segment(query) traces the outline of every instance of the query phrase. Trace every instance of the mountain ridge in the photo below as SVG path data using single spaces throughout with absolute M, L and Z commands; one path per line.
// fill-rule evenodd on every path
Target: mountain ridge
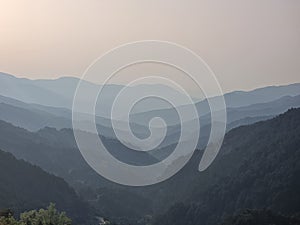
M 18 214 L 25 210 L 38 208 L 42 207 L 46 207 L 49 203 L 54 202 L 58 208 L 67 212 L 72 218 L 76 224 L 88 224 L 92 219 L 91 215 L 93 215 L 92 208 L 79 198 L 75 192 L 63 179 L 50 174 L 38 167 L 34 166 L 23 160 L 18 160 L 11 154 L 0 150 L 0 175 L 1 179 L 0 184 L 0 208 L 10 208 L 17 214 Z

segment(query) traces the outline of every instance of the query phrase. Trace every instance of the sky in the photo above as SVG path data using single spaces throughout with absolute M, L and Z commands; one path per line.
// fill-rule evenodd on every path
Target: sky
M 75 76 L 80 77 L 93 60 L 116 46 L 134 41 L 154 39 L 173 42 L 187 47 L 202 57 L 215 73 L 223 91 L 227 92 L 235 90 L 248 90 L 269 85 L 277 85 L 300 82 L 300 0 L 232 0 L 224 1 L 209 0 L 205 1 L 197 0 L 94 0 L 0 0 L 0 71 L 12 74 L 18 77 L 24 77 L 33 79 L 48 78 L 55 78 L 63 76 Z M 115 82 L 126 83 L 126 79 L 120 78 Z

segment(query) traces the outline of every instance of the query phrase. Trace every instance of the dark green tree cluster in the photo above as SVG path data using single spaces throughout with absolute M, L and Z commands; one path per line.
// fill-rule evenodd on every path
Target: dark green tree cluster
M 7 210 L 2 213 L 0 213 L 0 225 L 71 225 L 71 219 L 67 217 L 65 213 L 63 212 L 58 212 L 54 204 L 51 203 L 48 207 L 47 209 L 33 210 L 26 212 L 22 213 L 19 220 L 16 220 L 11 212 Z

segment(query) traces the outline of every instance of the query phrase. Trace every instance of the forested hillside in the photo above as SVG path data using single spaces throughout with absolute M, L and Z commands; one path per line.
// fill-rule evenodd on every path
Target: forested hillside
M 18 160 L 9 153 L 6 153 L 0 150 L 0 209 L 11 209 L 17 216 L 22 212 L 26 210 L 39 208 L 48 206 L 51 202 L 55 203 L 58 209 L 65 211 L 73 220 L 75 224 L 88 224 L 93 219 L 94 213 L 91 207 L 90 207 L 77 196 L 75 192 L 63 179 L 47 173 L 38 167 L 30 164 L 22 160 Z
M 300 224 L 300 220 L 298 217 L 292 216 L 287 216 L 279 214 L 277 214 L 269 210 L 264 209 L 262 210 L 252 210 L 246 209 L 248 210 L 244 210 L 236 215 L 226 218 L 224 222 L 220 225 L 271 225 L 269 224 L 276 225 L 298 225 Z
M 197 169 L 202 154 L 202 150 L 197 150 L 189 163 L 177 174 L 169 180 L 150 187 L 132 188 L 113 185 L 94 173 L 84 162 L 76 148 L 71 131 L 66 129 L 59 131 L 47 128 L 35 133 L 31 133 L 23 129 L 14 127 L 4 122 L 0 125 L 2 135 L 1 144 L 7 150 L 20 157 L 41 165 L 49 171 L 57 173 L 66 178 L 71 183 L 77 186 L 82 182 L 81 195 L 101 213 L 116 221 L 128 221 L 134 225 L 149 214 L 154 217 L 157 225 L 182 224 L 190 225 L 201 224 L 208 225 L 215 224 L 225 218 L 247 208 L 255 209 L 270 208 L 276 213 L 280 212 L 291 214 L 299 213 L 300 179 L 299 153 L 300 147 L 300 109 L 293 109 L 273 119 L 234 129 L 227 133 L 221 150 L 217 158 L 208 170 L 200 173 Z M 13 141 L 12 134 L 17 135 L 19 141 Z
M 221 152 L 217 158 L 208 170 L 198 174 L 192 179 L 188 179 L 192 182 L 184 193 L 179 193 L 186 198 L 181 198 L 181 202 L 174 205 L 164 214 L 156 218 L 155 225 L 195 225 L 199 224 L 204 225 L 210 225 L 219 223 L 226 217 L 246 208 L 260 209 L 267 208 L 277 213 L 282 213 L 288 215 L 292 215 L 300 213 L 300 109 L 292 109 L 287 112 L 273 119 L 247 126 L 242 126 L 231 131 L 226 135 Z M 185 168 L 185 176 L 189 176 L 189 170 L 198 168 L 196 165 Z M 194 156 L 200 158 L 201 154 L 199 152 Z

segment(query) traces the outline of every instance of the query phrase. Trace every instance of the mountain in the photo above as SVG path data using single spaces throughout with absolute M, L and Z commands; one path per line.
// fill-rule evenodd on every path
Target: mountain
M 85 177 L 87 181 L 88 179 L 98 181 L 98 176 L 85 162 L 77 148 L 73 134 L 71 130 L 65 129 L 58 131 L 53 128 L 45 128 L 37 132 L 30 132 L 22 128 L 15 127 L 12 125 L 3 121 L 0 121 L 0 148 L 4 151 L 9 152 L 19 159 L 22 159 L 40 167 L 46 171 L 64 178 L 69 182 L 74 184 L 75 183 L 81 184 L 83 182 L 82 177 Z
M 225 218 L 247 208 L 258 210 L 269 208 L 275 213 L 283 213 L 290 217 L 299 212 L 299 157 L 299 109 L 293 109 L 278 117 L 276 115 L 285 111 L 290 107 L 300 107 L 300 84 L 275 87 L 268 87 L 246 92 L 234 92 L 225 95 L 228 115 L 227 133 L 220 153 L 209 169 L 199 174 L 197 167 L 210 131 L 210 116 L 207 112 L 207 100 L 196 103 L 197 108 L 200 113 L 201 130 L 200 143 L 193 157 L 183 170 L 167 181 L 149 187 L 135 188 L 124 187 L 108 181 L 92 170 L 82 157 L 77 147 L 71 127 L 71 99 L 78 81 L 76 78 L 63 78 L 55 80 L 28 80 L 0 74 L 0 148 L 11 153 L 18 159 L 22 159 L 50 173 L 63 178 L 71 185 L 102 215 L 106 215 L 121 223 L 136 224 L 153 214 L 158 225 L 195 224 L 211 225 L 219 223 Z M 151 117 L 160 116 L 166 120 L 168 125 L 167 137 L 155 152 L 139 152 L 126 148 L 116 138 L 109 119 L 103 116 L 108 114 L 109 110 L 102 110 L 96 118 L 97 126 L 101 138 L 117 159 L 130 164 L 139 165 L 153 164 L 167 156 L 176 144 L 180 133 L 179 119 L 174 110 L 157 102 L 146 102 L 147 108 L 140 104 L 130 117 L 134 133 L 141 137 L 149 136 L 148 122 Z M 122 86 L 109 85 L 104 92 L 105 107 L 109 108 L 115 95 L 121 90 Z M 135 96 L 149 86 L 130 87 Z M 96 90 L 99 86 L 86 81 L 87 91 Z M 194 123 L 193 118 L 187 118 L 186 123 Z M 165 87 L 154 86 L 164 92 Z M 124 134 L 128 131 L 120 129 Z
M 147 199 L 141 200 L 142 204 L 151 205 L 155 225 L 175 225 L 179 224 L 196 225 L 209 225 L 221 223 L 223 219 L 240 211 L 249 208 L 261 210 L 267 207 L 276 213 L 281 213 L 290 217 L 300 212 L 300 185 L 299 181 L 300 177 L 300 139 L 299 135 L 300 127 L 300 108 L 292 109 L 285 113 L 272 119 L 232 129 L 226 134 L 223 145 L 218 156 L 211 166 L 206 171 L 199 173 L 198 167 L 202 154 L 202 150 L 196 150 L 193 157 L 184 168 L 171 178 L 161 183 L 148 187 L 134 188 L 134 192 Z M 101 197 L 94 204 L 100 206 Z M 101 190 L 97 194 L 101 196 Z M 121 196 L 117 199 L 125 198 Z
M 300 107 L 300 95 L 290 96 L 287 94 L 281 97 L 276 98 L 272 101 L 268 102 L 252 104 L 245 102 L 248 106 L 234 107 L 230 107 L 230 105 L 226 105 L 227 111 L 227 123 L 231 123 L 238 120 L 248 117 L 252 117 L 269 116 L 276 115 L 285 111 L 291 107 Z M 176 112 L 176 109 L 161 109 L 159 110 L 154 110 L 147 112 L 139 113 L 135 113 L 131 116 L 130 121 L 134 123 L 146 126 L 147 121 L 157 116 L 164 118 L 169 126 L 175 126 L 180 123 L 180 119 Z M 205 125 L 209 124 L 210 116 L 210 110 L 209 105 L 207 99 L 196 104 L 197 111 L 200 118 L 200 123 Z M 188 119 L 182 122 L 188 122 L 192 121 L 197 118 L 188 118 Z M 181 106 L 181 110 L 189 110 L 189 108 L 185 106 Z M 299 93 L 300 91 L 300 84 L 299 86 Z
M 66 77 L 50 80 L 32 80 L 24 78 L 18 78 L 8 74 L 0 73 L 0 95 L 12 98 L 27 103 L 33 103 L 48 106 L 72 109 L 73 98 L 79 79 L 72 77 Z M 265 87 L 249 91 L 237 91 L 228 93 L 224 95 L 225 100 L 227 107 L 240 107 L 253 104 L 270 102 L 285 96 L 293 96 L 300 95 L 300 84 L 289 84 L 291 85 Z M 103 89 L 96 105 L 96 112 L 98 116 L 109 118 L 113 100 L 124 86 L 120 85 L 109 84 L 104 87 L 87 81 L 83 81 L 84 90 L 87 94 L 92 93 L 96 93 L 102 87 Z M 136 96 L 148 90 L 155 91 L 158 95 L 167 92 L 181 99 L 182 94 L 168 86 L 156 84 L 157 85 L 140 85 L 129 87 L 129 96 Z M 153 98 L 141 102 L 135 106 L 133 113 L 145 112 L 156 109 L 169 109 L 171 106 L 162 101 Z M 209 109 L 206 101 L 205 100 L 198 103 L 198 108 L 201 116 L 208 113 Z M 80 101 L 88 102 L 88 99 L 81 99 Z M 127 106 L 124 102 L 122 107 Z
M 200 224 L 205 225 L 218 224 L 225 218 L 247 208 L 258 209 L 262 209 L 267 208 L 275 212 L 281 213 L 289 216 L 298 215 L 300 211 L 300 181 L 300 109 L 292 109 L 285 113 L 272 119 L 245 126 L 238 127 L 228 132 L 225 137 L 223 145 L 218 156 L 210 167 L 205 171 L 201 173 L 197 172 L 198 164 L 202 154 L 197 150 L 190 164 L 168 181 L 168 185 L 159 187 L 161 192 L 170 193 L 164 198 L 179 202 L 170 207 L 163 215 L 157 217 L 155 224 L 164 225 L 175 225 L 179 224 L 194 225 Z
M 70 128 L 72 127 L 72 122 L 71 120 L 72 114 L 71 110 L 63 108 L 52 107 L 34 104 L 29 104 L 10 98 L 4 96 L 0 96 L 0 119 L 13 124 L 14 126 L 18 126 L 35 132 L 46 127 L 52 127 L 57 129 Z M 237 126 L 250 124 L 262 120 L 274 117 L 275 115 L 283 112 L 292 107 L 300 107 L 300 95 L 292 97 L 290 96 L 286 96 L 271 102 L 257 104 L 236 108 L 227 108 L 227 131 Z M 177 123 L 180 121 L 178 116 L 174 110 L 164 109 L 166 110 L 156 110 L 145 113 L 132 114 L 131 128 L 134 134 L 141 138 L 148 137 L 150 134 L 148 126 L 148 121 L 153 117 L 158 116 L 164 119 L 166 123 L 172 125 L 167 127 L 167 131 L 165 139 L 158 148 L 167 148 L 168 146 L 176 144 L 180 135 L 180 124 L 173 124 L 175 120 Z M 116 139 L 115 131 L 112 127 L 112 120 L 96 116 L 96 121 L 99 134 L 110 139 Z M 198 148 L 202 148 L 206 145 L 210 131 L 210 114 L 200 117 L 201 131 Z M 117 130 L 127 136 L 126 124 L 124 121 L 117 121 L 121 126 Z M 186 126 L 190 126 L 189 123 L 193 126 L 194 120 L 184 122 Z M 83 115 L 83 121 L 81 121 L 83 125 L 86 124 L 84 120 L 85 116 Z M 157 131 L 162 128 L 156 127 Z M 162 157 L 157 156 L 159 160 Z
M 69 104 L 69 99 L 66 98 L 66 96 L 63 96 L 48 89 L 35 85 L 35 81 L 24 78 L 17 78 L 11 75 L 3 73 L 0 73 L 0 94 L 4 96 L 13 98 L 24 102 L 33 103 L 42 103 L 45 105 L 53 106 L 57 105 L 62 106 Z
M 285 96 L 270 102 L 254 104 L 242 107 L 236 108 L 228 108 L 227 112 L 228 116 L 227 120 L 229 124 L 230 123 L 246 117 L 252 117 L 269 116 L 276 115 L 284 112 L 288 109 L 292 107 L 300 107 L 300 95 L 296 95 L 298 96 Z
M 178 215 L 184 219 L 193 218 L 195 223 L 199 218 L 209 225 L 226 215 L 230 215 L 243 208 L 261 208 L 270 206 L 272 210 L 287 213 L 296 213 L 298 209 L 297 201 L 297 187 L 299 152 L 299 145 L 300 109 L 293 109 L 282 115 L 273 119 L 233 129 L 227 133 L 223 146 L 217 158 L 208 170 L 201 173 L 197 171 L 198 165 L 202 152 L 198 149 L 189 163 L 177 174 L 167 181 L 148 187 L 134 188 L 124 187 L 111 183 L 94 172 L 86 163 L 77 149 L 73 134 L 70 129 L 57 130 L 52 128 L 46 128 L 36 132 L 30 132 L 24 129 L 13 126 L 3 121 L 0 122 L 0 148 L 13 154 L 18 158 L 23 159 L 41 167 L 47 171 L 62 177 L 79 190 L 82 196 L 100 212 L 103 212 L 116 221 L 125 221 L 133 225 L 140 219 L 149 214 L 156 215 L 163 212 L 177 202 L 183 202 L 179 212 L 176 205 L 159 218 L 160 224 L 166 224 L 164 218 L 177 225 L 173 220 Z M 124 151 L 116 141 L 108 139 L 108 143 L 113 147 L 113 153 L 122 160 L 131 160 L 140 162 L 142 155 L 135 158 L 125 153 L 119 155 L 120 151 Z M 286 197 L 293 193 L 294 201 L 292 201 Z M 191 212 L 188 216 L 184 214 L 185 210 Z M 209 217 L 212 212 L 216 212 L 213 218 Z M 278 199 L 272 199 L 272 196 L 279 196 Z M 266 196 L 262 200 L 260 196 Z M 275 180 L 281 181 L 277 184 Z M 282 204 L 281 208 L 278 201 Z
M 0 96 L 0 102 L 3 103 L 20 108 L 26 109 L 34 112 L 36 111 L 41 112 L 44 114 L 48 114 L 54 116 L 66 118 L 70 118 L 71 116 L 71 110 L 64 108 L 54 107 L 42 105 L 31 103 L 26 103 L 16 99 L 1 95 Z
M 68 109 L 64 108 L 52 107 L 35 104 L 24 103 L 24 102 L 0 95 L 0 120 L 8 122 L 16 126 L 21 127 L 33 132 L 37 131 L 46 127 L 50 127 L 58 129 L 68 128 L 72 128 L 72 111 Z M 110 120 L 102 117 L 96 116 L 95 118 L 98 128 L 99 133 L 104 136 L 110 138 L 116 138 L 114 131 L 112 129 L 112 124 Z M 137 124 L 131 123 L 132 127 L 135 131 L 140 133 L 140 135 L 145 136 L 149 132 L 147 127 L 142 126 Z M 82 120 L 83 128 L 86 121 Z M 85 118 L 84 114 L 81 118 Z
M 31 131 L 37 131 L 46 127 L 52 127 L 57 129 L 68 128 L 72 128 L 72 113 L 70 109 L 73 96 L 75 90 L 79 79 L 70 77 L 51 80 L 33 80 L 17 78 L 6 74 L 0 73 L 0 77 L 3 81 L 0 85 L 0 91 L 4 96 L 0 96 L 0 119 Z M 292 85 L 267 87 L 247 92 L 234 92 L 225 94 L 225 100 L 227 104 L 227 126 L 228 130 L 240 125 L 249 124 L 263 119 L 270 118 L 292 107 L 300 107 L 300 95 L 296 95 L 300 90 L 300 84 L 290 84 Z M 130 122 L 131 128 L 134 134 L 141 138 L 145 138 L 150 135 L 149 126 L 149 122 L 152 118 L 157 117 L 163 118 L 167 125 L 167 134 L 165 139 L 158 148 L 164 148 L 176 144 L 179 137 L 181 128 L 180 123 L 180 119 L 177 114 L 176 109 L 165 107 L 155 100 L 149 99 L 138 105 L 137 109 L 133 110 L 130 116 Z M 119 92 L 123 86 L 117 85 L 109 85 L 104 88 L 104 92 L 101 101 L 105 105 L 101 105 L 100 110 L 95 110 L 100 114 L 108 116 L 107 118 L 102 116 L 95 116 L 98 130 L 101 135 L 110 139 L 116 139 L 115 131 L 112 128 L 112 122 L 109 117 L 114 98 Z M 206 145 L 210 130 L 210 116 L 208 103 L 207 99 L 197 103 L 196 107 L 200 116 L 201 132 L 199 140 L 198 148 L 202 148 Z M 153 88 L 159 93 L 167 90 L 176 91 L 159 85 L 139 85 L 141 86 L 130 87 L 132 96 L 138 95 L 147 89 Z M 41 102 L 37 99 L 33 100 L 26 97 L 32 89 L 32 97 L 44 96 L 38 92 L 45 90 L 48 96 L 61 107 L 45 106 L 46 105 L 54 105 L 44 97 L 42 98 L 46 101 Z M 87 93 L 97 91 L 101 86 L 85 81 L 83 81 Z M 121 120 L 117 121 L 120 126 L 117 131 L 128 136 L 125 117 Z M 188 126 L 193 125 L 197 118 L 186 118 L 183 122 Z M 82 114 L 80 118 L 82 125 L 83 130 L 86 123 L 86 115 Z M 184 110 L 190 110 L 185 105 L 179 107 Z M 157 127 L 155 131 L 159 131 L 165 127 Z M 161 154 L 157 154 L 156 158 L 161 159 Z M 24 102 L 17 99 L 27 99 Z M 26 94 L 18 93 L 23 90 Z M 55 93 L 54 97 L 49 91 Z M 68 99 L 69 104 L 63 100 Z M 27 103 L 26 101 L 34 102 L 36 103 Z M 63 96 L 61 98 L 56 95 Z M 160 132 L 152 132 L 156 134 Z M 190 140 L 182 140 L 187 142 Z
M 123 218 L 126 216 L 127 220 L 135 220 L 143 215 L 149 214 L 152 209 L 150 196 L 143 196 L 129 188 L 118 185 L 105 179 L 96 173 L 85 161 L 77 148 L 73 133 L 71 129 L 67 129 L 57 130 L 53 128 L 45 128 L 37 132 L 30 132 L 22 128 L 16 127 L 4 121 L 0 121 L 0 148 L 7 152 L 11 153 L 19 159 L 23 159 L 32 164 L 40 167 L 50 173 L 63 178 L 83 196 L 85 200 L 92 204 L 99 214 L 109 217 L 116 218 Z M 152 164 L 156 162 L 156 159 L 144 152 L 137 152 L 133 150 L 125 149 L 120 143 L 115 140 L 103 138 L 105 144 L 109 145 L 112 154 L 121 160 L 131 164 Z M 141 207 L 145 204 L 149 205 L 146 207 Z
M 27 103 L 32 103 L 47 106 L 72 109 L 73 100 L 77 86 L 80 81 L 80 79 L 72 77 L 66 77 L 50 80 L 32 80 L 24 78 L 20 78 L 4 73 L 0 73 L 0 95 L 18 100 Z M 102 91 L 96 105 L 96 112 L 98 116 L 109 118 L 113 102 L 116 97 L 125 86 L 122 85 L 108 84 L 104 86 L 99 85 L 86 81 L 81 81 L 82 83 L 84 93 L 88 96 L 92 93 L 97 93 L 102 87 Z M 140 85 L 127 87 L 129 96 L 137 96 L 148 90 L 151 90 L 158 94 L 163 94 L 164 92 L 168 92 L 172 95 L 176 95 L 179 99 L 183 98 L 181 93 L 168 86 L 159 84 L 151 85 L 142 84 Z M 158 109 L 171 107 L 163 101 L 159 101 L 154 98 L 138 103 L 133 111 L 138 112 L 147 111 L 151 109 Z M 85 104 L 89 103 L 94 104 L 90 102 L 90 100 L 85 98 L 78 101 Z M 122 103 L 124 109 L 127 105 L 127 103 Z
M 285 96 L 295 96 L 300 94 L 300 83 L 297 83 L 293 84 L 276 86 L 272 86 L 259 88 L 251 91 L 236 91 L 229 93 L 225 94 L 224 96 L 227 107 L 240 107 L 253 104 L 270 102 Z
M 300 219 L 295 217 L 287 216 L 275 213 L 269 210 L 263 209 L 265 210 L 252 210 L 248 209 L 238 213 L 238 214 L 225 219 L 225 221 L 220 225 L 271 225 L 269 224 L 276 225 L 300 225 Z
M 9 153 L 6 153 L 0 150 L 0 209 L 9 208 L 13 210 L 17 215 L 22 211 L 36 208 L 45 207 L 51 202 L 55 203 L 58 208 L 67 212 L 68 215 L 71 216 L 75 224 L 88 224 L 92 221 L 93 209 L 86 203 L 79 199 L 75 192 L 63 179 L 47 173 L 38 167 L 30 164 L 22 160 L 18 160 Z
M 56 116 L 52 114 L 41 110 L 25 108 L 22 108 L 4 103 L 0 103 L 0 119 L 12 123 L 17 126 L 25 128 L 31 131 L 36 131 L 45 127 L 53 127 L 58 129 L 67 128 L 71 128 L 72 124 L 71 120 L 66 118 Z
M 227 108 L 227 131 L 242 125 L 246 125 L 260 121 L 272 118 L 277 115 L 284 112 L 290 108 L 295 107 L 300 107 L 300 95 L 298 95 L 293 97 L 289 96 L 285 96 L 274 101 L 265 103 L 261 103 L 235 108 Z M 166 138 L 160 147 L 166 146 L 174 144 L 178 141 L 178 137 L 180 136 L 181 128 L 179 124 L 181 119 L 176 114 L 175 109 L 166 109 L 164 110 L 155 110 L 147 113 L 143 113 L 133 114 L 131 122 L 146 127 L 147 122 L 152 118 L 157 116 L 163 118 L 167 124 L 172 124 L 169 127 Z M 200 116 L 199 121 L 201 127 L 199 139 L 197 147 L 200 149 L 204 148 L 206 146 L 209 136 L 211 127 L 210 123 L 211 117 L 210 113 Z M 195 119 L 188 121 L 184 121 L 185 125 L 191 128 L 195 121 Z M 194 131 L 190 128 L 190 132 Z M 199 105 L 197 106 L 200 112 Z
M 244 118 L 236 120 L 228 124 L 226 128 L 227 128 L 228 131 L 232 129 L 240 126 L 253 124 L 257 122 L 273 118 L 275 116 L 273 115 L 269 115 L 267 116 L 260 116 L 254 117 L 248 116 Z

